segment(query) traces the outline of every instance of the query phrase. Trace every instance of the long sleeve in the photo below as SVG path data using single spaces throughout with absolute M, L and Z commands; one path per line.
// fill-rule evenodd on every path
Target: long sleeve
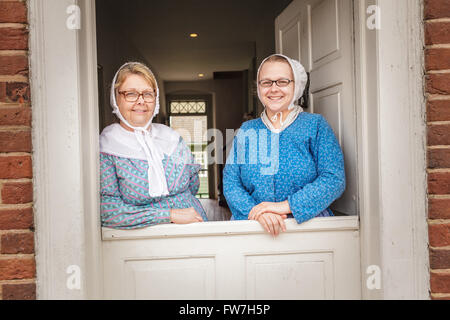
M 223 172 L 223 192 L 229 207 L 235 220 L 248 220 L 248 215 L 252 208 L 258 204 L 255 201 L 251 196 L 244 186 L 241 179 L 240 167 L 241 165 L 237 163 L 237 150 L 239 149 L 236 144 L 238 139 L 235 137 L 225 166 Z
M 332 129 L 321 115 L 318 122 L 316 142 L 312 144 L 312 154 L 317 166 L 317 178 L 312 182 L 306 185 L 294 194 L 288 197 L 289 204 L 294 217 L 299 224 L 314 217 L 327 208 L 342 194 L 345 189 L 345 176 L 344 163 L 342 151 Z
M 195 196 L 198 192 L 200 186 L 200 182 L 198 172 L 197 173 L 192 175 L 190 179 L 188 188 L 192 195 Z
M 170 209 L 163 209 L 154 207 L 151 205 L 135 205 L 123 202 L 123 196 L 119 190 L 119 184 L 117 176 L 115 164 L 109 155 L 101 154 L 100 158 L 101 162 L 100 166 L 101 174 L 101 221 L 103 227 L 107 227 L 121 229 L 131 229 L 140 228 L 152 225 L 170 222 Z

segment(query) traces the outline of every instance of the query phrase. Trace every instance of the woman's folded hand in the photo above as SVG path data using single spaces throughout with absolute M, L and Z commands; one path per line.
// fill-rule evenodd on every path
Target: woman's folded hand
M 283 216 L 283 217 L 287 217 L 287 215 L 291 213 L 291 212 L 288 200 L 281 202 L 263 202 L 253 207 L 248 216 L 249 221 L 250 220 L 259 220 L 259 217 L 264 213 L 271 213 Z
M 195 209 L 191 207 L 192 208 L 180 209 L 171 209 L 170 212 L 170 219 L 172 223 L 179 224 L 186 224 L 198 222 L 203 222 L 203 219 L 199 213 L 195 211 Z
M 285 232 L 286 230 L 286 226 L 284 221 L 284 217 L 278 214 L 270 213 L 264 213 L 260 215 L 259 216 L 257 220 L 263 227 L 267 232 L 274 236 L 277 236 L 281 231 Z

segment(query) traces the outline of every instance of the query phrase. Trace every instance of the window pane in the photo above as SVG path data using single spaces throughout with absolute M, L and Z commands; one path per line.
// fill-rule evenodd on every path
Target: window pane
M 188 145 L 195 144 L 202 145 L 207 143 L 206 137 L 207 127 L 207 116 L 170 116 L 170 127 L 176 131 L 181 135 L 183 139 Z
M 170 104 L 170 112 L 173 114 L 179 114 L 200 113 L 206 113 L 206 102 L 203 100 L 196 100 L 192 101 L 171 101 Z
M 185 142 L 190 148 L 197 164 L 201 164 L 201 168 L 199 174 L 200 185 L 199 190 L 196 196 L 199 198 L 209 198 L 208 175 L 208 164 L 206 148 L 208 143 L 206 134 L 207 130 L 207 116 L 172 115 L 170 118 L 170 127 L 180 134 Z

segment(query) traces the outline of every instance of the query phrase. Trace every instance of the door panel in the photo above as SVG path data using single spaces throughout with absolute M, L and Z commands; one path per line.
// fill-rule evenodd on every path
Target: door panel
M 300 22 L 297 16 L 294 19 L 280 30 L 279 31 L 279 36 L 281 40 L 280 43 L 283 46 L 282 51 L 287 53 L 288 56 L 296 57 L 300 55 L 300 49 L 301 51 L 300 42 Z
M 347 183 L 345 191 L 341 198 L 335 201 L 331 207 L 335 211 L 351 215 L 357 215 L 358 200 L 357 169 L 356 121 L 354 89 L 353 18 L 352 12 L 353 6 L 352 0 L 294 0 L 277 18 L 275 22 L 276 34 L 276 48 L 278 52 L 299 60 L 310 74 L 311 79 L 310 90 L 311 107 L 304 111 L 319 113 L 325 117 L 332 127 L 344 153 L 345 167 Z M 292 25 L 299 25 L 299 38 L 290 35 Z M 300 48 L 297 52 L 294 48 Z M 294 43 L 298 39 L 299 43 Z
M 302 252 L 300 251 L 287 254 L 281 254 L 277 253 L 273 254 L 246 256 L 247 284 L 246 288 L 247 292 L 247 298 L 260 300 L 289 299 L 332 299 L 334 295 L 334 284 L 333 273 L 334 267 L 333 252 Z M 282 288 L 282 290 L 272 290 L 275 288 Z
M 312 94 L 313 98 L 314 108 L 315 112 L 320 114 L 325 117 L 335 133 L 338 140 L 342 147 L 343 136 L 342 135 L 343 132 L 342 127 L 342 121 L 341 114 L 342 116 L 341 100 L 342 86 L 338 85 L 328 89 L 322 90 Z
M 130 299 L 169 299 L 173 300 L 182 299 L 211 299 L 214 297 L 215 287 L 214 274 L 215 264 L 214 257 L 181 257 L 177 256 L 160 258 L 161 257 L 131 257 L 125 258 L 123 262 L 124 269 L 125 287 L 126 297 Z M 179 290 L 180 287 L 189 288 L 189 290 Z
M 314 6 L 308 8 L 310 11 L 310 19 L 311 23 L 309 27 L 311 31 L 312 46 L 311 47 L 311 58 L 313 65 L 313 70 L 335 59 L 339 56 L 339 32 L 340 26 L 338 16 L 337 0 L 332 0 L 328 1 L 323 1 Z
M 163 224 L 135 230 L 118 230 L 103 228 L 104 289 L 105 299 L 310 299 L 361 299 L 358 217 L 343 217 L 315 218 L 299 225 L 294 219 L 286 219 L 287 231 L 274 238 L 265 232 L 257 221 L 235 221 L 196 223 L 188 225 Z

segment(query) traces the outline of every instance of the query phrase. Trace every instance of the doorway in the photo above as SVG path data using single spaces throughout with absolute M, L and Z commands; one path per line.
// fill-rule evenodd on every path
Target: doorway
M 110 72 L 128 60 L 139 60 L 150 66 L 158 81 L 160 96 L 164 98 L 157 121 L 185 132 L 187 141 L 201 133 L 197 143 L 189 141 L 194 155 L 202 159 L 207 142 L 203 137 L 205 129 L 213 128 L 225 134 L 227 129 L 238 129 L 248 114 L 258 117 L 263 108 L 256 100 L 256 80 L 257 66 L 267 56 L 278 51 L 303 62 L 312 59 L 316 65 L 306 65 L 312 77 L 311 104 L 305 112 L 320 112 L 333 125 L 339 141 L 350 152 L 347 158 L 355 157 L 355 140 L 344 139 L 341 128 L 354 127 L 352 120 L 339 122 L 354 106 L 353 100 L 343 93 L 353 93 L 353 78 L 339 79 L 337 83 L 328 84 L 325 76 L 318 83 L 317 70 L 341 57 L 328 72 L 335 77 L 352 74 L 353 50 L 352 43 L 353 9 L 350 0 L 280 1 L 208 1 L 132 1 L 124 12 L 119 1 L 97 0 L 97 18 L 98 62 L 102 65 L 104 74 Z M 361 298 L 359 224 L 355 200 L 341 210 L 343 217 L 317 218 L 300 225 L 291 219 L 287 221 L 290 231 L 273 243 L 254 221 L 217 221 L 208 214 L 209 222 L 200 226 L 193 225 L 165 230 L 167 226 L 159 225 L 143 230 L 103 230 L 105 290 L 110 298 L 158 298 L 175 295 L 180 298 L 195 297 L 203 299 L 229 298 L 236 294 L 241 298 L 274 299 L 308 299 Z M 315 52 L 318 39 L 335 27 L 340 28 L 338 50 L 334 47 L 319 48 L 319 62 L 292 48 L 304 48 L 305 52 Z M 204 167 L 208 189 L 199 195 L 206 194 L 219 206 L 218 193 L 217 164 L 210 168 Z M 307 34 L 317 30 L 307 24 L 312 20 L 319 26 L 318 35 L 311 40 L 302 36 L 301 29 Z M 270 278 L 273 271 L 281 276 L 263 287 L 258 284 Z M 187 271 L 193 268 L 204 271 L 194 277 Z M 334 25 L 320 24 L 334 15 Z M 199 123 L 200 132 L 195 133 L 194 120 Z M 214 208 L 206 207 L 206 212 L 217 212 Z M 231 271 L 235 275 L 231 280 L 226 274 Z M 177 279 L 168 283 L 157 279 Z M 320 15 L 312 19 L 311 13 Z M 340 105 L 349 107 L 343 110 Z
M 82 28 L 78 31 L 65 28 L 65 21 L 60 15 L 74 2 L 70 0 L 30 0 L 30 63 L 32 71 L 30 82 L 33 99 L 33 129 L 35 197 L 40 200 L 34 208 L 37 239 L 37 259 L 38 299 L 100 299 L 105 297 L 103 265 L 109 265 L 102 257 L 108 254 L 108 248 L 103 247 L 102 232 L 99 224 L 98 183 L 98 125 L 97 75 L 95 25 L 95 2 L 79 1 L 82 17 Z M 362 285 L 363 298 L 428 298 L 427 260 L 425 206 L 423 142 L 421 134 L 410 134 L 424 131 L 421 119 L 424 108 L 422 84 L 423 42 L 421 0 L 378 1 L 362 0 L 357 2 L 354 14 L 356 21 L 355 38 L 357 50 L 356 61 L 364 63 L 364 67 L 357 71 L 357 87 L 361 88 L 357 103 L 363 111 L 359 114 L 363 143 L 359 145 L 361 168 L 361 253 L 361 275 L 365 277 L 365 267 L 374 264 L 380 265 L 383 278 L 382 290 L 369 290 Z M 236 226 L 230 222 L 217 222 L 202 230 L 178 228 L 176 237 L 196 233 L 205 235 L 217 232 L 247 236 L 259 232 L 245 221 Z M 376 3 L 382 11 L 382 30 L 366 30 L 367 8 Z M 78 265 L 82 271 L 82 287 L 78 290 L 67 289 L 67 267 Z M 216 262 L 218 267 L 226 266 L 219 284 L 227 285 L 230 263 L 234 266 L 237 260 L 222 258 Z M 301 228 L 307 233 L 316 234 L 325 230 L 322 219 Z M 156 227 L 151 234 L 134 234 L 135 238 L 164 238 L 165 230 Z M 208 262 L 208 248 L 204 247 L 199 263 Z M 249 262 L 258 263 L 258 258 L 247 257 Z M 103 239 L 115 237 L 103 232 Z M 356 222 L 348 230 L 358 230 Z M 328 230 L 340 233 L 333 225 Z M 236 292 L 246 292 L 242 287 Z M 105 74 L 105 79 L 113 77 Z

